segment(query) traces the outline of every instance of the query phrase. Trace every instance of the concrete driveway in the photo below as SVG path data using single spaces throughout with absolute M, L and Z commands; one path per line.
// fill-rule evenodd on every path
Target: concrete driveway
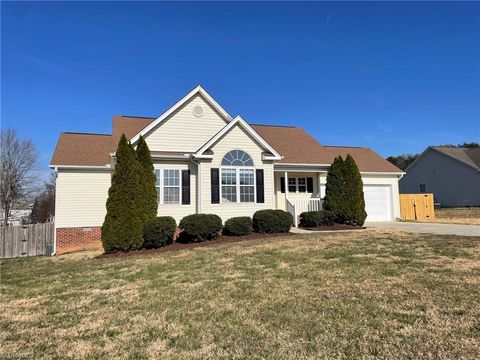
M 417 233 L 424 233 L 441 234 L 450 235 L 473 236 L 480 236 L 480 225 L 445 224 L 437 223 L 427 223 L 405 222 L 366 222 L 364 226 L 368 228 L 393 229 L 403 231 Z

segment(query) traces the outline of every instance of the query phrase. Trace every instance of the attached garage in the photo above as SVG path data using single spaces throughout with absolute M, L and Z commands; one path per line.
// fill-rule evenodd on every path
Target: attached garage
M 365 185 L 364 190 L 365 206 L 367 214 L 367 218 L 366 221 L 389 221 L 394 220 L 394 211 L 393 206 L 392 187 L 389 185 Z

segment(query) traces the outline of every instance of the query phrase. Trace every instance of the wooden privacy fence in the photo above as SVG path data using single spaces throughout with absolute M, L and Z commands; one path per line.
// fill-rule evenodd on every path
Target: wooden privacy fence
M 54 223 L 43 223 L 41 224 L 36 224 L 20 226 L 4 226 L 0 227 L 0 258 L 7 258 L 22 257 L 40 255 L 51 255 L 53 247 L 54 237 Z
M 433 194 L 429 193 L 430 194 L 400 194 L 400 198 L 401 220 L 435 220 L 434 203 Z

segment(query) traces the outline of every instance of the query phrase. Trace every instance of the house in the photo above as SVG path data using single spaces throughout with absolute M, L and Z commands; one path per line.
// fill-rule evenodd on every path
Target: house
M 400 193 L 433 193 L 435 202 L 445 207 L 468 206 L 480 206 L 480 148 L 460 148 L 437 146 L 430 146 L 406 169 L 406 174 L 400 181 Z
M 9 226 L 16 226 L 29 223 L 32 210 L 33 206 L 33 203 L 28 203 L 30 204 L 20 205 L 15 208 L 10 210 L 10 214 L 7 221 Z M 4 218 L 5 214 L 3 209 L 0 209 L 0 227 L 4 222 Z
M 363 178 L 368 220 L 385 221 L 400 218 L 398 182 L 403 172 L 368 148 L 323 146 L 301 128 L 292 126 L 252 125 L 239 116 L 233 117 L 199 85 L 157 118 L 113 116 L 112 134 L 61 133 L 50 166 L 56 170 L 56 241 L 57 253 L 100 246 L 100 231 L 106 212 L 105 206 L 115 160 L 115 150 L 122 133 L 135 145 L 141 134 L 150 148 L 157 178 L 158 216 L 171 215 L 178 221 L 184 216 L 195 213 L 216 213 L 224 220 L 237 216 L 252 216 L 255 211 L 262 209 L 282 209 L 291 212 L 296 220 L 301 212 L 321 208 L 321 200 L 324 196 L 327 171 L 335 156 L 351 154 L 359 166 Z

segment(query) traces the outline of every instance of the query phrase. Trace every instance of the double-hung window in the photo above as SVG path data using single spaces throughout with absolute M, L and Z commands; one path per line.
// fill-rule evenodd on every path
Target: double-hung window
M 163 204 L 180 204 L 180 170 L 175 170 L 163 169 Z
M 157 169 L 155 171 L 156 177 L 157 199 L 158 203 L 163 204 L 180 204 L 180 186 L 181 188 L 180 179 L 180 170 L 174 169 L 165 169 L 161 170 Z
M 240 182 L 240 202 L 255 202 L 255 180 L 254 169 L 240 169 L 239 177 L 240 179 L 239 184 Z
M 297 183 L 297 181 L 296 183 L 297 178 L 290 178 L 289 176 L 288 181 L 288 191 L 291 192 L 296 192 L 297 190 L 297 186 L 296 188 Z
M 304 193 L 307 192 L 307 182 L 306 178 L 302 178 L 290 177 L 288 179 L 288 191 L 293 193 L 298 192 Z
M 226 154 L 221 163 L 221 198 L 223 203 L 247 202 L 245 203 L 255 202 L 255 171 L 253 167 L 253 161 L 249 155 L 243 151 L 239 150 L 233 150 Z
M 222 168 L 221 176 L 222 180 L 222 202 L 237 202 L 236 190 L 237 186 L 237 173 L 236 169 Z

